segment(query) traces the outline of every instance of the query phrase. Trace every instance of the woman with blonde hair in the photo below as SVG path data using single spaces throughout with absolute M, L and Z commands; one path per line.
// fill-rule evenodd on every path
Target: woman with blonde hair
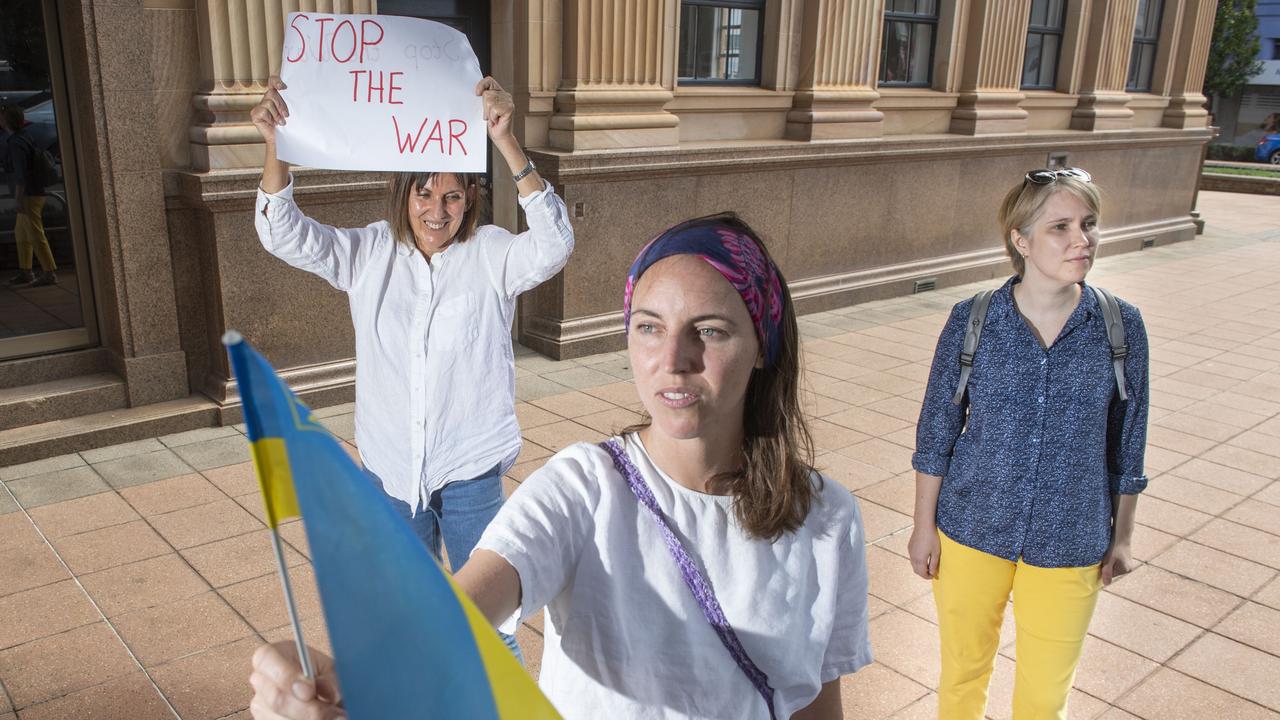
M 1137 496 L 1146 486 L 1143 464 L 1148 405 L 1148 346 L 1139 310 L 1084 282 L 1098 247 L 1099 194 L 1085 170 L 1033 170 L 1007 194 L 999 213 L 1003 237 L 1016 274 L 999 289 L 956 304 L 940 336 L 917 429 L 915 524 L 908 547 L 914 573 L 933 582 L 942 650 L 938 717 L 947 720 L 982 719 L 1003 615 L 1011 593 L 1017 630 L 1014 720 L 1065 719 L 1067 698 L 1100 587 L 1132 569 L 1131 539 Z
M 799 399 L 799 340 L 794 309 L 780 274 L 754 232 L 737 218 L 723 215 L 688 221 L 665 232 L 643 249 L 628 274 L 624 303 L 629 354 L 646 421 L 601 444 L 579 443 L 561 451 L 514 492 L 455 579 L 492 623 L 510 628 L 546 607 L 545 646 L 539 683 L 566 719 L 700 718 L 837 720 L 842 717 L 839 679 L 870 662 L 864 535 L 856 502 L 847 490 L 817 473 Z M 278 643 L 254 654 L 255 718 L 333 717 L 337 690 L 329 663 L 321 657 L 320 698 L 311 684 L 292 690 L 299 673 L 290 643 Z

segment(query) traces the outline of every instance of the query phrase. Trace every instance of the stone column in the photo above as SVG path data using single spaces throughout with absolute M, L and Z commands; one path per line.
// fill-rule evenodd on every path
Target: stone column
M 1072 115 L 1072 128 L 1080 130 L 1124 129 L 1132 125 L 1133 111 L 1125 107 L 1130 98 L 1125 91 L 1130 54 L 1132 50 L 1138 0 L 1090 0 L 1090 13 L 1085 35 L 1085 49 L 1079 89 L 1080 99 Z
M 1176 128 L 1205 127 L 1207 123 L 1206 98 L 1202 93 L 1204 79 L 1216 12 L 1217 0 L 1185 0 L 1184 12 L 1179 36 L 1176 40 L 1177 53 L 1172 62 L 1169 90 L 1170 102 L 1163 116 L 1162 126 Z
M 671 146 L 678 144 L 678 118 L 663 108 L 672 99 L 675 79 L 675 29 L 678 4 L 675 0 L 564 0 L 562 77 L 555 99 L 555 111 L 549 122 L 549 142 L 552 147 L 571 151 L 584 149 Z
M 284 19 L 290 11 L 374 14 L 376 0 L 199 0 L 197 5 L 198 33 L 200 43 L 201 85 L 193 99 L 195 118 L 189 133 L 192 169 L 199 170 L 255 166 L 262 162 L 262 148 L 260 136 L 249 120 L 248 111 L 260 100 L 268 77 L 279 73 Z
M 876 80 L 883 14 L 883 0 L 810 0 L 804 4 L 800 33 L 799 80 L 792 108 L 787 117 L 786 134 L 788 138 L 801 140 L 879 137 L 883 130 L 883 113 L 873 108 L 873 103 L 880 97 L 876 87 Z
M 512 94 L 517 106 L 515 133 L 527 147 L 546 147 L 549 143 L 549 124 L 561 75 L 563 24 L 563 0 L 525 0 L 514 4 L 513 12 L 514 22 L 513 37 L 514 79 Z
M 1028 112 L 1018 107 L 1025 97 L 1020 88 L 1031 0 L 973 0 L 963 29 L 966 39 L 958 89 L 959 93 L 956 109 L 952 112 L 951 132 L 969 135 L 995 133 L 1022 132 L 1026 131 Z

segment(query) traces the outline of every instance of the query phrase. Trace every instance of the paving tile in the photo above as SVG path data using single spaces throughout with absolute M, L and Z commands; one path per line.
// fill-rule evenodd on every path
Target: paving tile
M 22 507 L 30 509 L 103 492 L 110 489 L 106 482 L 89 466 L 81 465 L 73 468 L 26 476 L 5 483 Z
M 251 461 L 250 445 L 247 439 L 237 433 L 233 436 L 198 442 L 173 448 L 173 452 L 194 469 L 202 470 Z
M 815 457 L 815 467 L 823 474 L 852 491 L 859 490 L 893 478 L 893 473 L 884 469 L 852 458 L 842 453 L 824 452 Z
M 330 640 L 327 627 L 320 617 L 302 625 L 304 641 L 308 647 L 314 648 L 332 656 L 332 650 L 330 646 Z M 291 624 L 287 624 L 262 633 L 263 638 L 269 643 L 274 643 L 284 641 L 295 644 L 295 635 Z
M 1193 455 L 1199 455 L 1216 445 L 1217 441 L 1179 431 L 1162 425 L 1154 424 L 1148 427 L 1148 443 L 1164 448 Z
M 819 418 L 848 409 L 850 404 L 807 390 L 802 390 L 801 399 L 801 409 L 807 418 Z
M 1245 602 L 1214 628 L 1214 632 L 1276 656 L 1280 656 L 1280 611 L 1255 602 Z
M 0 481 L 8 482 L 14 480 L 39 475 L 44 475 L 85 465 L 85 461 L 77 454 L 73 453 L 16 465 L 0 467 Z
M 642 415 L 623 408 L 612 408 L 604 411 L 576 417 L 575 422 L 611 437 L 628 427 L 638 424 L 642 419 Z
M 1238 524 L 1245 525 L 1275 535 L 1280 535 L 1280 510 L 1275 506 L 1268 503 L 1253 499 L 1246 499 L 1238 505 L 1227 511 L 1223 517 Z
M 98 622 L 0 651 L 0 675 L 19 713 L 27 706 L 100 684 L 137 670 L 124 646 L 104 623 Z M 67 662 L 67 658 L 75 658 L 75 662 Z
M 262 576 L 275 571 L 276 562 L 270 539 L 270 531 L 265 529 L 180 551 L 182 555 L 200 575 L 217 589 L 243 580 Z M 286 563 L 292 566 L 306 561 L 299 554 L 286 548 L 285 553 Z
M 140 517 L 116 492 L 105 492 L 31 509 L 30 514 L 48 538 L 58 538 L 129 522 Z
M 183 549 L 224 539 L 262 529 L 264 523 L 248 512 L 232 499 L 225 497 L 212 503 L 183 509 L 150 518 L 150 523 L 174 548 Z
M 353 414 L 341 414 L 318 419 L 320 423 L 333 435 L 341 439 L 348 440 L 353 440 L 355 436 L 355 419 Z
M 1210 718 L 1220 718 L 1234 720 L 1254 720 L 1275 719 L 1275 714 L 1255 704 L 1230 694 L 1172 669 L 1160 668 L 1134 690 L 1119 700 L 1118 705 L 1139 717 L 1162 720 L 1206 720 Z
M 896 610 L 880 616 L 870 622 L 870 631 L 873 654 L 878 662 L 931 689 L 936 689 L 940 668 L 940 645 L 937 627 L 903 610 Z
M 1199 482 L 1208 486 L 1240 495 L 1248 496 L 1270 483 L 1270 478 L 1264 477 L 1196 457 L 1174 469 L 1171 474 Z
M 1113 702 L 1148 676 L 1159 667 L 1159 663 L 1118 645 L 1104 641 L 1092 635 L 1086 636 L 1082 657 L 1078 666 L 1074 686 L 1087 693 L 1108 702 Z
M 809 428 L 816 451 L 834 451 L 870 439 L 870 436 L 824 419 L 818 419 L 809 421 Z
M 19 507 L 10 494 L 0 486 L 0 515 L 4 515 L 17 512 Z
M 1280 536 L 1275 535 L 1243 525 L 1219 518 L 1212 521 L 1191 536 L 1191 540 L 1246 559 L 1275 568 L 1280 568 Z
M 130 456 L 166 449 L 159 439 L 149 438 L 142 440 L 126 443 L 90 450 L 81 451 L 80 456 L 86 463 L 93 464 Z
M 1174 535 L 1139 524 L 1135 525 L 1132 538 L 1132 556 L 1140 562 L 1148 562 L 1174 545 L 1180 538 Z
M 542 634 L 533 630 L 527 625 L 521 625 L 516 631 L 516 640 L 521 652 L 524 662 L 524 669 L 536 682 L 539 676 L 544 646 L 544 638 Z
M 559 451 L 578 442 L 599 442 L 606 439 L 605 435 L 569 420 L 563 421 L 526 430 L 524 434 L 528 439 L 555 452 Z
M 868 405 L 893 396 L 889 393 L 853 382 L 833 382 L 813 382 L 812 387 L 816 393 L 857 406 Z
M 1164 531 L 1180 537 L 1185 537 L 1214 519 L 1212 515 L 1158 498 L 1150 493 L 1143 493 L 1138 502 L 1135 515 L 1137 523 Z
M 131 611 L 162 604 L 205 592 L 210 588 L 178 555 L 168 554 L 82 576 L 80 582 L 109 618 Z
M 13 549 L 33 547 L 45 547 L 45 542 L 36 528 L 24 514 L 9 514 L 0 517 L 0 549 Z
M 124 457 L 95 464 L 94 468 L 113 488 L 120 489 L 192 473 L 192 469 L 169 449 Z
M 0 549 L 0 577 L 3 581 L 0 585 L 0 598 L 70 578 L 69 574 L 52 550 L 42 543 L 36 544 L 26 544 L 7 549 Z
M 62 720 L 68 718 L 92 718 L 96 720 L 173 720 L 174 716 L 168 705 L 143 672 L 136 672 L 39 704 L 22 709 L 22 720 Z
M 908 427 L 911 423 L 897 418 L 860 407 L 855 407 L 848 410 L 828 417 L 828 421 L 874 437 L 896 431 Z
M 895 474 L 912 470 L 912 450 L 885 440 L 881 438 L 873 438 L 838 450 L 840 454 L 873 466 L 878 467 Z
M 1196 482 L 1176 475 L 1176 470 L 1151 480 L 1144 494 L 1215 515 L 1220 514 L 1241 501 L 1243 496 Z
M 518 464 L 540 460 L 545 463 L 547 458 L 551 457 L 553 454 L 550 450 L 528 440 L 524 440 L 519 453 L 514 464 Z
M 610 384 L 617 378 L 592 367 L 579 366 L 542 374 L 543 378 L 562 385 L 579 390 L 590 387 L 595 387 Z
M 1275 506 L 1280 506 L 1280 481 L 1275 481 L 1270 485 L 1257 493 L 1252 498 L 1269 504 Z
M 1201 456 L 1203 460 L 1208 461 L 1271 479 L 1280 479 L 1280 458 L 1228 444 L 1224 444 L 1212 448 Z
M 522 402 L 515 405 L 517 420 L 521 428 L 529 428 L 552 423 L 564 419 L 556 414 L 532 404 Z
M 227 497 L 208 480 L 199 473 L 191 473 L 168 479 L 126 488 L 120 491 L 120 495 L 144 516 L 154 516 L 193 506 L 206 504 Z
M 612 383 L 608 385 L 588 388 L 581 391 L 585 394 L 590 395 L 614 405 L 639 412 L 643 406 L 638 397 L 634 383 L 625 381 Z
M 188 656 L 154 668 L 151 672 L 156 683 L 171 701 L 183 720 L 213 720 L 247 708 L 254 692 L 246 679 L 253 651 L 261 643 L 255 638 L 247 638 L 224 646 Z
M 910 516 L 914 513 L 914 475 L 902 474 L 856 490 L 855 493 L 859 498 L 863 498 Z
M 566 419 L 570 419 L 608 410 L 612 407 L 610 403 L 582 392 L 574 391 L 544 397 L 530 401 L 530 404 Z
M 94 572 L 171 552 L 170 546 L 142 519 L 53 540 L 54 547 L 72 572 L 78 575 Z
M 873 663 L 854 674 L 842 677 L 840 682 L 841 698 L 846 717 L 861 718 L 886 718 L 912 704 L 929 693 L 928 688 L 878 663 Z
M 1280 685 L 1274 681 L 1280 674 L 1280 659 L 1219 635 L 1207 633 L 1168 663 L 1171 667 L 1229 692 L 1267 707 L 1272 710 L 1280 710 Z
M 923 595 L 929 594 L 931 590 L 929 582 L 915 575 L 907 560 L 878 546 L 874 545 L 867 548 L 867 561 L 871 594 L 900 607 Z
M 1097 637 L 1157 662 L 1163 662 L 1196 639 L 1204 630 L 1196 626 L 1111 593 L 1098 593 L 1098 604 L 1093 613 L 1093 620 L 1089 627 L 1089 632 Z
M 258 482 L 252 462 L 245 462 L 204 470 L 201 474 L 226 495 L 234 497 L 259 490 Z
M 1251 595 L 1276 575 L 1275 571 L 1269 567 L 1248 561 L 1184 539 L 1151 561 L 1156 566 L 1244 597 Z
M 1225 444 L 1231 446 L 1244 448 L 1258 453 L 1275 457 L 1280 457 L 1280 443 L 1275 435 L 1252 430 L 1239 434 Z
M 571 391 L 571 388 L 535 375 L 533 376 L 517 377 L 515 381 L 517 400 L 527 402 Z
M 117 616 L 113 621 L 121 637 L 145 667 L 153 667 L 165 662 L 226 644 L 252 635 L 252 630 L 237 613 L 214 591 Z
M 900 531 L 908 530 L 912 524 L 912 517 L 870 502 L 860 502 L 860 508 L 866 541 L 870 543 Z
M 227 426 L 202 428 L 161 436 L 157 439 L 165 446 L 171 448 L 222 438 L 240 435 L 233 427 Z
M 283 591 L 278 573 L 273 573 L 222 588 L 218 591 L 229 605 L 257 631 L 262 632 L 290 623 L 283 597 Z M 321 617 L 321 606 L 313 570 L 308 565 L 300 565 L 290 569 L 289 575 L 295 598 L 300 620 L 309 620 Z
M 1280 609 L 1280 575 L 1277 578 L 1266 584 L 1263 588 L 1253 595 L 1252 600 L 1276 609 Z
M 937 699 L 936 693 L 931 692 L 919 700 L 891 716 L 890 720 L 937 720 L 938 716 Z
M 1134 571 L 1121 582 L 1113 583 L 1106 592 L 1113 594 L 1203 628 L 1213 627 L 1242 602 L 1239 597 L 1200 582 L 1177 575 L 1152 565 L 1144 565 Z
M 67 579 L 37 588 L 0 597 L 0 650 L 63 632 L 70 629 L 98 621 L 101 617 L 74 581 Z

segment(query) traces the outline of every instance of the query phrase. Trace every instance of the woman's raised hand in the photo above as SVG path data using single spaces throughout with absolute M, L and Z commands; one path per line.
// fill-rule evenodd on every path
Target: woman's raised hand
M 908 545 L 908 552 L 913 572 L 924 579 L 932 579 L 937 577 L 940 562 L 941 546 L 936 527 L 927 527 L 918 523 L 913 529 Z
M 259 647 L 252 657 L 253 671 L 249 681 L 255 691 L 249 710 L 255 720 L 335 720 L 347 717 L 339 705 L 340 693 L 333 659 L 311 647 L 310 655 L 317 679 L 313 682 L 304 678 L 297 656 L 295 644 L 289 640 Z
M 275 140 L 275 130 L 277 126 L 286 124 L 289 110 L 279 91 L 286 89 L 286 85 L 277 77 L 272 77 L 267 81 L 268 88 L 262 99 L 250 112 L 250 116 L 254 124 L 267 143 L 272 144 Z
M 515 108 L 512 96 L 506 91 L 491 77 L 486 76 L 476 86 L 475 93 L 483 98 L 483 113 L 489 137 L 497 144 L 512 137 L 511 124 Z

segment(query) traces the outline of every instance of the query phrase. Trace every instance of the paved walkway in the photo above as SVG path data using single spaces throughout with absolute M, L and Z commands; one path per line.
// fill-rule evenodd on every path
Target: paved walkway
M 1142 308 L 1152 341 L 1152 423 L 1147 461 L 1152 483 L 1139 504 L 1135 554 L 1145 564 L 1102 594 L 1071 701 L 1071 718 L 1174 720 L 1280 718 L 1280 359 L 1280 198 L 1204 193 L 1200 202 L 1210 230 L 1198 241 L 1100 260 L 1094 278 Z M 244 437 L 237 427 L 190 432 L 0 469 L 0 720 L 60 718 L 246 718 L 248 657 L 259 642 L 289 637 Z M 904 557 L 911 513 L 913 427 L 937 333 L 951 304 L 975 291 L 974 285 L 804 317 L 808 397 L 823 469 L 859 496 L 870 543 L 872 637 L 877 663 L 844 680 L 845 717 L 852 719 L 933 718 L 936 711 L 937 639 L 929 585 L 913 576 Z M 527 445 L 511 476 L 513 486 L 566 444 L 595 439 L 634 419 L 638 406 L 623 353 L 564 363 L 524 354 L 518 361 L 519 414 Z M 296 521 L 284 528 L 311 640 L 324 643 L 302 529 Z M 1008 643 L 996 661 L 990 717 L 1008 718 L 1013 667 Z M 352 439 L 351 407 L 318 412 L 337 436 Z M 540 624 L 534 622 L 518 635 L 534 673 L 541 650 Z

